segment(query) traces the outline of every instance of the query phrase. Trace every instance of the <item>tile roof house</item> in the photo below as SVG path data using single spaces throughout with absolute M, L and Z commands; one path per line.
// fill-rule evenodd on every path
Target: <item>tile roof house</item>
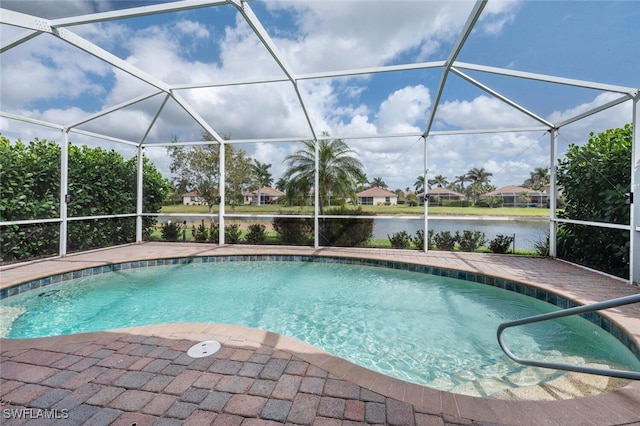
M 378 187 L 374 187 L 357 193 L 358 205 L 397 205 L 398 199 L 398 195 L 391 191 Z
M 245 205 L 258 205 L 270 204 L 274 203 L 278 198 L 285 195 L 285 193 L 276 189 L 269 187 L 263 187 L 258 190 L 256 190 L 243 194 L 244 200 Z M 258 197 L 260 198 L 259 203 L 258 202 Z
M 438 188 L 432 188 L 427 190 L 427 193 L 431 200 L 435 200 L 434 197 L 439 197 L 439 201 L 446 200 L 463 200 L 466 198 L 465 195 L 449 189 L 437 187 Z M 424 205 L 424 193 L 417 194 L 420 201 L 420 205 Z M 435 204 L 433 201 L 431 201 L 431 205 Z
M 502 207 L 547 207 L 549 199 L 549 194 L 544 192 L 528 188 L 513 185 L 509 185 L 481 195 L 481 198 L 494 196 L 502 198 Z

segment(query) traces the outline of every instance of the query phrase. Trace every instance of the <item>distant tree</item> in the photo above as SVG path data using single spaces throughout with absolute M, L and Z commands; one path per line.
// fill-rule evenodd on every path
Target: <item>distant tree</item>
M 382 177 L 376 177 L 370 182 L 368 183 L 372 186 L 370 187 L 377 187 L 387 189 L 388 187 L 388 185 L 383 181 Z
M 357 184 L 366 178 L 363 165 L 357 158 L 355 153 L 342 139 L 324 140 L 318 141 L 319 163 L 319 184 L 318 193 L 320 201 L 320 214 L 324 214 L 323 206 L 329 203 L 329 195 L 336 197 L 348 197 L 355 199 Z M 315 143 L 311 141 L 302 141 L 303 148 L 285 158 L 288 168 L 284 175 L 289 182 L 288 189 L 300 193 L 313 187 L 315 179 Z
M 209 133 L 205 132 L 202 136 L 204 141 L 212 141 L 211 144 L 188 147 L 178 145 L 168 146 L 167 151 L 171 161 L 170 171 L 177 176 L 174 180 L 188 182 L 190 186 L 207 205 L 210 214 L 217 203 L 220 195 L 219 186 L 221 180 L 219 170 L 220 146 Z M 251 160 L 243 150 L 237 150 L 229 144 L 225 144 L 225 183 L 226 201 L 234 205 L 242 200 L 243 187 L 256 181 L 255 169 Z M 171 142 L 176 142 L 175 137 Z
M 528 192 L 522 191 L 524 192 L 520 192 L 517 196 L 517 201 L 518 201 L 526 206 L 527 204 L 528 206 L 532 199 L 532 198 L 530 194 Z
M 269 170 L 273 164 L 262 163 L 257 160 L 254 160 L 254 165 L 256 178 L 257 182 L 260 187 L 270 187 L 273 183 L 273 179 L 272 175 Z
M 545 188 L 545 186 L 549 185 L 550 181 L 549 168 L 537 168 L 532 172 L 530 172 L 530 177 L 523 182 L 522 186 L 526 188 L 537 190 L 541 190 Z
M 467 194 L 476 204 L 479 199 L 481 195 L 492 190 L 492 186 L 490 184 L 490 176 L 492 176 L 492 173 L 488 172 L 483 168 L 474 168 L 467 172 L 468 181 L 472 183 L 466 189 Z
M 447 178 L 442 175 L 437 175 L 439 176 L 435 176 L 432 180 L 429 180 L 429 187 L 430 189 L 432 185 L 436 185 L 439 188 L 445 187 L 448 183 Z
M 258 195 L 258 206 L 261 202 L 261 196 L 260 192 L 261 188 L 266 187 L 270 187 L 273 182 L 273 178 L 269 170 L 272 165 L 270 164 L 262 163 L 257 160 L 254 160 L 254 166 L 256 178 Z
M 496 196 L 483 196 L 485 197 L 481 197 L 481 200 L 485 202 L 491 208 L 495 207 L 501 204 L 502 200 L 503 200 L 502 197 Z
M 423 192 L 425 189 L 425 180 L 424 176 L 419 176 L 416 178 L 416 182 L 414 184 L 415 192 L 418 193 Z
M 455 184 L 459 184 L 459 191 L 457 192 L 464 193 L 465 189 L 464 185 L 465 183 L 470 181 L 470 180 L 467 174 L 456 176 L 452 183 Z
M 288 184 L 288 181 L 284 178 L 282 177 L 278 179 L 275 184 L 275 188 L 280 191 L 285 192 Z
M 591 133 L 588 142 L 582 146 L 570 144 L 566 156 L 558 161 L 557 174 L 558 185 L 562 187 L 566 203 L 565 210 L 558 213 L 560 217 L 578 220 L 628 225 L 630 221 L 630 209 L 625 200 L 625 193 L 630 193 L 631 183 L 631 168 L 633 129 L 630 123 L 621 128 L 610 129 L 598 134 Z M 629 273 L 630 239 L 629 231 L 572 224 L 561 224 L 558 235 L 558 255 L 565 259 L 612 274 L 627 278 Z

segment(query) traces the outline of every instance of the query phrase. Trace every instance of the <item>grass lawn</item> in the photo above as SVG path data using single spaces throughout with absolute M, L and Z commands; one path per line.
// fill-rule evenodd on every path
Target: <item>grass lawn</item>
M 546 208 L 507 208 L 469 207 L 453 207 L 435 206 L 429 207 L 428 214 L 435 216 L 499 216 L 522 217 L 549 217 L 551 211 Z M 313 206 L 293 207 L 272 205 L 256 206 L 239 206 L 233 207 L 227 206 L 225 212 L 229 214 L 276 214 L 280 213 L 291 214 L 313 214 Z M 364 211 L 374 215 L 422 215 L 425 209 L 421 206 L 411 207 L 403 205 L 396 206 L 361 206 Z M 208 206 L 169 205 L 162 208 L 161 213 L 174 213 L 197 214 L 208 213 Z M 212 213 L 217 214 L 217 206 Z

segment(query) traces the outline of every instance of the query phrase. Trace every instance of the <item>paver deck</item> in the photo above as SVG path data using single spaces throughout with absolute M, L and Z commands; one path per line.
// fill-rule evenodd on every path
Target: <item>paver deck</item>
M 207 424 L 258 425 L 283 424 L 381 424 L 404 425 L 484 424 L 527 425 L 607 425 L 640 424 L 640 382 L 631 382 L 621 388 L 594 396 L 556 401 L 513 401 L 481 398 L 444 392 L 394 379 L 358 366 L 293 338 L 242 326 L 197 323 L 155 325 L 118 330 L 34 339 L 0 339 L 0 397 L 2 401 L 2 424 L 90 424 L 94 425 Z M 484 274 L 547 289 L 584 304 L 639 293 L 639 289 L 618 280 L 558 261 L 547 259 L 483 254 L 366 249 L 324 249 L 257 246 L 223 246 L 192 244 L 145 243 L 71 255 L 67 257 L 0 268 L 0 288 L 37 278 L 95 266 L 134 260 L 240 254 L 285 254 L 359 257 L 401 261 Z M 640 307 L 634 305 L 606 311 L 606 315 L 640 345 Z M 186 353 L 191 346 L 205 340 L 218 340 L 223 346 L 216 354 L 202 358 L 191 358 Z M 59 419 L 42 419 L 56 414 Z

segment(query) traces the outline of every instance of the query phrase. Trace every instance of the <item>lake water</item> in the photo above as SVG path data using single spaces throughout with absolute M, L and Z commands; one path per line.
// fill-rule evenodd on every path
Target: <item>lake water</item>
M 457 231 L 461 232 L 466 230 L 483 232 L 488 243 L 498 235 L 515 236 L 515 249 L 534 250 L 536 242 L 544 242 L 549 231 L 549 220 L 527 220 L 495 219 L 481 219 L 477 220 L 456 218 L 439 219 L 429 218 L 428 223 L 429 229 L 433 229 L 435 233 L 449 231 L 453 234 Z M 376 219 L 374 225 L 374 238 L 384 238 L 394 233 L 404 230 L 412 235 L 418 230 L 423 228 L 424 224 L 423 220 L 403 219 L 388 220 L 384 219 Z
M 449 231 L 453 234 L 457 231 L 461 232 L 465 230 L 484 232 L 487 244 L 498 235 L 515 236 L 515 249 L 534 250 L 536 243 L 544 241 L 549 231 L 549 223 L 546 218 L 517 220 L 504 218 L 490 218 L 474 219 L 455 217 L 446 218 L 429 218 L 428 223 L 429 229 L 433 229 L 436 233 L 445 231 Z M 393 219 L 374 219 L 374 238 L 386 238 L 394 233 L 404 231 L 412 235 L 418 230 L 423 228 L 424 224 L 423 219 L 391 218 Z M 181 217 L 160 217 L 158 221 L 165 222 L 169 220 L 181 222 L 186 220 L 190 227 L 192 223 L 200 224 L 201 218 L 185 216 Z M 227 223 L 242 222 L 271 224 L 271 219 L 241 218 L 226 218 Z

